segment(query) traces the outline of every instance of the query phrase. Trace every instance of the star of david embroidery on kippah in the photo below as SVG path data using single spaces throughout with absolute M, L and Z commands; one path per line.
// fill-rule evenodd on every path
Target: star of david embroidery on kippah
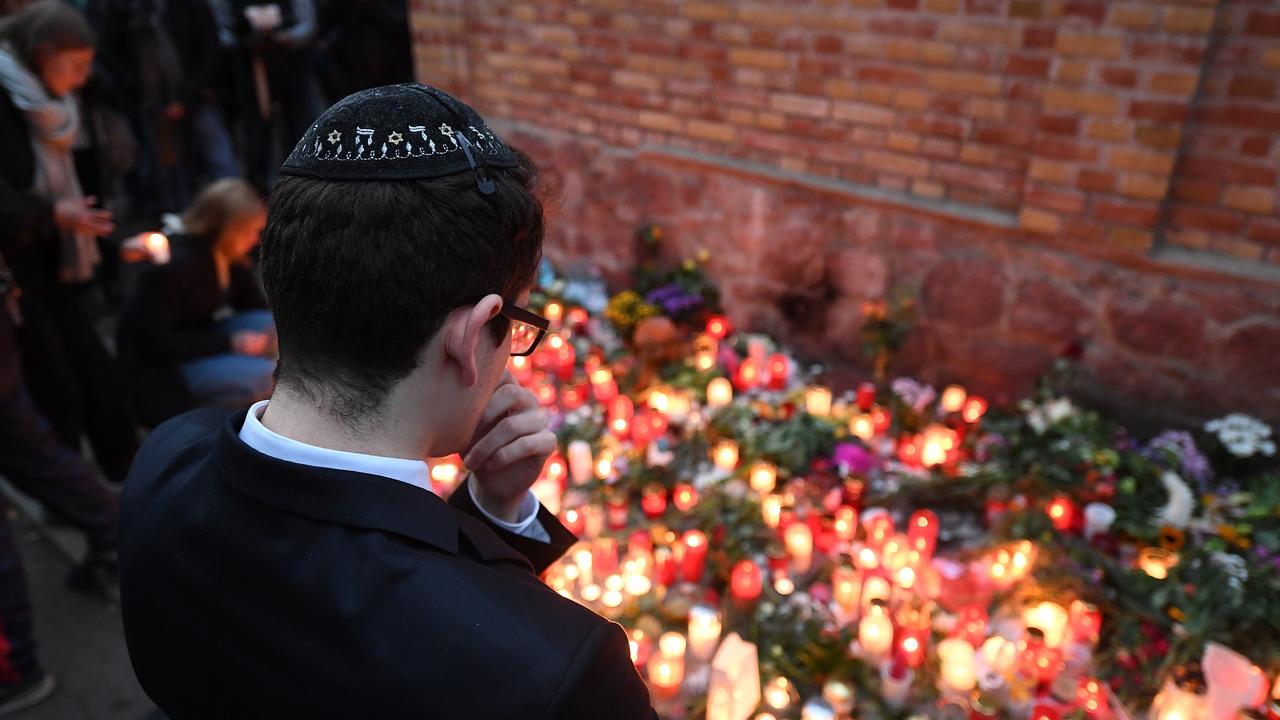
M 334 144 L 338 143 L 341 139 L 341 134 L 336 130 L 330 132 L 327 139 L 330 144 Z
M 394 145 L 397 145 L 403 142 L 403 137 L 401 133 L 397 131 L 394 131 L 389 134 L 388 138 L 388 142 Z

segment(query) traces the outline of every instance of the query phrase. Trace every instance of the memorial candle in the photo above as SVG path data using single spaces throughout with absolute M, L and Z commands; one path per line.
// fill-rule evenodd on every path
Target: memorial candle
M 867 537 L 867 546 L 878 553 L 882 550 L 885 544 L 895 531 L 893 520 L 886 511 L 880 509 L 876 511 L 870 511 L 863 514 L 862 521 Z
M 697 490 L 690 484 L 684 483 L 676 486 L 673 495 L 673 502 L 677 509 L 683 512 L 688 512 L 696 506 L 698 498 Z
M 1101 611 L 1095 606 L 1078 599 L 1072 602 L 1069 611 L 1069 628 L 1072 641 L 1090 646 L 1096 645 L 1099 639 L 1102 619 Z
M 859 624 L 858 631 L 859 643 L 865 656 L 870 659 L 877 660 L 882 659 L 887 656 L 892 646 L 893 638 L 893 626 L 884 601 L 878 599 L 870 603 Z
M 1088 718 L 1098 718 L 1104 715 L 1108 703 L 1104 686 L 1098 679 L 1089 677 L 1081 677 L 1077 697 L 1077 702 L 1084 711 Z
M 737 443 L 731 440 L 722 440 L 717 444 L 713 450 L 713 463 L 720 469 L 726 472 L 732 473 L 737 467 L 739 460 L 739 448 Z
M 962 418 L 966 423 L 973 424 L 978 422 L 985 414 L 988 408 L 988 404 L 986 400 L 977 396 L 970 396 L 966 401 L 961 412 Z
M 684 660 L 675 660 L 664 657 L 656 657 L 650 660 L 649 669 L 649 678 L 653 693 L 657 698 L 665 700 L 673 699 L 678 693 L 684 678 Z
M 858 388 L 856 398 L 856 404 L 864 413 L 870 411 L 875 403 L 876 391 L 876 387 L 873 383 L 867 382 L 862 382 Z
M 696 605 L 690 609 L 688 621 L 689 632 L 688 639 L 689 650 L 693 657 L 702 662 L 709 662 L 714 654 L 722 633 L 722 624 L 719 611 L 712 607 L 704 605 Z
M 596 577 L 613 575 L 618 570 L 618 549 L 617 540 L 613 538 L 598 538 L 594 543 L 592 558 L 593 567 Z
M 964 640 L 956 638 L 942 640 L 937 647 L 937 654 L 940 660 L 940 677 L 939 686 L 941 690 L 966 697 L 976 684 L 975 650 L 971 644 Z
M 533 373 L 533 367 L 528 356 L 516 356 L 510 358 L 509 365 L 513 375 L 519 384 L 526 385 L 532 377 Z
M 1059 648 L 1064 640 L 1069 617 L 1067 610 L 1059 604 L 1049 601 L 1043 601 L 1038 604 L 1027 608 L 1023 613 L 1023 620 L 1028 628 L 1038 628 L 1042 631 L 1044 642 L 1048 648 Z
M 832 586 L 834 599 L 838 606 L 849 615 L 857 611 L 861 593 L 861 577 L 859 572 L 851 567 L 841 565 L 834 568 L 832 575 Z
M 546 304 L 544 308 L 544 315 L 550 322 L 553 328 L 558 328 L 563 320 L 564 314 L 564 308 L 562 304 L 555 301 L 551 301 Z
M 863 615 L 869 612 L 872 606 L 879 602 L 887 608 L 892 591 L 892 587 L 887 579 L 879 575 L 869 575 L 864 578 L 861 603 Z
M 1158 580 L 1165 580 L 1169 575 L 1170 569 L 1177 565 L 1179 558 L 1177 554 L 1162 548 L 1148 547 L 1141 550 L 1138 557 L 1138 566 L 1149 576 Z
M 722 407 L 728 405 L 732 400 L 734 394 L 732 385 L 729 380 L 722 378 L 714 378 L 708 383 L 706 395 L 707 395 L 707 407 L 712 409 Z
M 939 405 L 941 410 L 946 413 L 956 413 L 961 412 L 967 397 L 967 392 L 962 386 L 956 385 L 949 385 L 943 391 Z
M 779 676 L 766 685 L 762 693 L 765 704 L 774 711 L 786 711 L 792 704 L 794 691 L 790 682 L 784 677 Z
M 783 499 L 781 495 L 777 494 L 771 494 L 761 499 L 763 520 L 766 525 L 771 528 L 776 528 L 780 526 L 783 507 Z
M 776 486 L 777 474 L 777 467 L 771 463 L 766 461 L 757 461 L 752 467 L 749 475 L 751 488 L 762 495 L 765 495 L 773 491 Z
M 908 521 L 908 546 L 919 553 L 920 561 L 926 564 L 932 559 L 935 550 L 939 527 L 939 522 L 936 514 L 929 510 L 925 509 L 914 513 Z
M 855 415 L 850 421 L 849 426 L 850 434 L 860 439 L 865 443 L 869 443 L 874 438 L 876 433 L 873 419 L 871 415 L 864 413 Z
M 833 397 L 830 389 L 824 386 L 813 386 L 806 391 L 805 398 L 805 405 L 807 413 L 816 417 L 829 417 L 831 413 L 832 401 Z
M 785 355 L 779 354 L 775 354 L 770 356 L 767 362 L 767 385 L 770 390 L 785 390 L 789 378 L 790 364 L 788 359 Z
M 660 585 L 669 586 L 675 583 L 677 576 L 677 563 L 672 551 L 667 547 L 657 548 L 654 552 L 655 578 Z
M 632 660 L 638 669 L 647 665 L 652 654 L 652 641 L 640 628 L 634 628 L 628 634 Z
M 1108 531 L 1116 519 L 1116 512 L 1110 505 L 1096 502 L 1086 505 L 1084 512 L 1084 533 L 1086 540 L 1092 541 L 1094 537 Z
M 562 521 L 566 528 L 574 535 L 581 535 L 584 529 L 584 519 L 582 513 L 576 508 L 567 509 L 563 514 Z
M 681 570 L 683 579 L 687 582 L 696 583 L 702 579 L 705 571 L 705 562 L 708 548 L 706 535 L 699 530 L 693 529 L 685 532 L 682 538 L 682 544 L 684 551 Z
M 747 391 L 753 389 L 759 385 L 761 378 L 762 370 L 758 362 L 752 358 L 746 358 L 741 363 L 735 378 L 734 386 L 740 391 Z
M 736 564 L 731 572 L 730 583 L 730 592 L 732 597 L 740 603 L 751 603 L 761 595 L 763 588 L 763 574 L 759 566 L 755 562 L 748 560 L 742 560 Z
M 590 378 L 593 394 L 597 401 L 604 403 L 609 403 L 618 396 L 618 392 L 617 385 L 609 368 L 599 368 L 594 370 L 590 374 Z
M 858 515 L 856 509 L 846 505 L 838 508 L 835 513 L 833 528 L 837 537 L 842 541 L 847 542 L 852 540 L 856 533 L 858 522 Z
M 804 574 L 812 568 L 813 546 L 813 536 L 811 528 L 806 523 L 798 522 L 788 527 L 785 533 L 785 542 L 788 552 L 792 559 L 792 566 L 797 573 Z
M 1072 526 L 1074 522 L 1076 511 L 1074 503 L 1067 496 L 1058 494 L 1046 506 L 1045 511 L 1055 529 L 1062 532 L 1068 531 Z
M 706 333 L 713 339 L 717 341 L 723 341 L 731 331 L 731 326 L 727 318 L 717 315 L 713 315 L 708 318 L 706 329 Z
M 655 519 L 665 512 L 667 505 L 667 488 L 659 483 L 650 483 L 642 489 L 641 505 L 643 512 L 648 519 Z

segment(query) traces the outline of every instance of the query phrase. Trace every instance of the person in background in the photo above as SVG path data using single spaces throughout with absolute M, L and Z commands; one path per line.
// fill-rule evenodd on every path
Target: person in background
M 110 480 L 123 481 L 138 445 L 132 407 L 115 364 L 82 307 L 100 257 L 96 238 L 113 232 L 112 213 L 95 208 L 96 198 L 83 196 L 71 151 L 80 133 L 80 117 L 73 93 L 86 83 L 94 58 L 94 37 L 88 22 L 75 8 L 55 0 L 39 0 L 0 22 L 0 145 L 5 155 L 0 167 L 0 245 L 20 289 L 22 321 L 17 334 L 27 386 L 34 401 L 63 444 L 78 450 L 83 434 L 89 437 L 96 460 Z
M 118 600 L 118 565 L 116 555 L 117 500 L 76 453 L 59 442 L 49 425 L 34 407 L 25 389 L 12 324 L 18 312 L 12 279 L 0 256 L 0 473 L 17 489 L 42 503 L 49 512 L 85 533 L 89 547 L 88 555 L 72 572 L 67 582 L 75 590 L 98 593 Z M 26 578 L 4 495 L 0 493 L 0 718 L 36 705 L 50 696 L 55 688 L 54 677 L 43 670 L 37 658 L 31 604 Z
M 413 62 L 406 0 L 320 0 L 318 8 L 321 33 L 317 48 L 317 65 L 320 82 L 325 94 L 333 101 L 366 88 L 413 81 Z
M 178 212 L 189 203 L 201 174 L 212 180 L 239 175 L 232 144 L 216 100 L 215 77 L 224 57 L 213 16 L 206 0 L 97 0 L 92 4 L 100 37 L 99 58 L 112 79 L 119 104 L 131 114 L 137 136 L 142 140 L 142 161 L 137 169 L 135 211 L 148 216 L 161 212 Z
M 144 424 L 154 425 L 196 406 L 243 407 L 270 394 L 273 384 L 273 324 L 250 259 L 265 221 L 266 209 L 254 188 L 242 179 L 222 179 L 205 188 L 182 217 L 183 233 L 172 238 L 173 262 L 149 267 L 141 275 L 136 291 L 124 304 L 117 336 L 120 356 Z M 229 306 L 235 314 L 218 321 L 219 311 Z
M 230 49 L 236 73 L 237 99 L 246 178 L 264 195 L 274 181 L 275 143 L 287 151 L 302 135 L 319 112 L 312 47 L 318 30 L 314 0 L 280 0 L 268 3 L 254 0 L 209 0 L 224 44 Z

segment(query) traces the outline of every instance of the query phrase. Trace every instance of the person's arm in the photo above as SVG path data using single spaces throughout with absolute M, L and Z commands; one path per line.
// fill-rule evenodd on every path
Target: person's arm
M 447 502 L 454 507 L 481 520 L 513 549 L 525 556 L 533 567 L 536 574 L 542 574 L 548 567 L 559 559 L 576 543 L 577 539 L 558 519 L 530 495 L 536 517 L 530 519 L 529 524 L 517 530 L 513 525 L 523 525 L 524 523 L 507 523 L 500 521 L 480 507 L 475 500 L 470 477 L 458 486 Z
M 232 352 L 232 341 L 230 336 L 213 328 L 202 330 L 180 328 L 180 288 L 183 282 L 181 265 L 152 266 L 144 271 L 134 294 L 128 302 L 121 316 L 121 334 L 130 336 L 142 356 L 161 361 L 183 361 Z
M 648 690 L 631 660 L 629 644 L 625 633 L 619 625 L 611 622 L 600 624 L 588 637 L 576 654 L 550 705 L 542 715 L 545 719 L 582 720 L 595 720 L 600 717 L 615 720 L 657 720 L 657 715 L 652 707 Z

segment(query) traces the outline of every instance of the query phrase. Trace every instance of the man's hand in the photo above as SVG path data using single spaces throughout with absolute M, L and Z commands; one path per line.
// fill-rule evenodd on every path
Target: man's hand
M 540 407 L 534 394 L 521 387 L 508 369 L 486 408 L 474 436 L 464 454 L 464 464 L 472 471 L 476 497 L 482 507 L 494 516 L 509 522 L 517 522 L 521 505 L 530 487 L 538 477 L 547 459 L 556 449 L 556 437 L 549 429 L 547 413 Z
M 115 230 L 112 213 L 107 210 L 94 208 L 96 197 L 85 197 L 76 199 L 65 199 L 56 202 L 54 209 L 54 220 L 59 229 L 79 233 L 93 237 L 106 236 Z

